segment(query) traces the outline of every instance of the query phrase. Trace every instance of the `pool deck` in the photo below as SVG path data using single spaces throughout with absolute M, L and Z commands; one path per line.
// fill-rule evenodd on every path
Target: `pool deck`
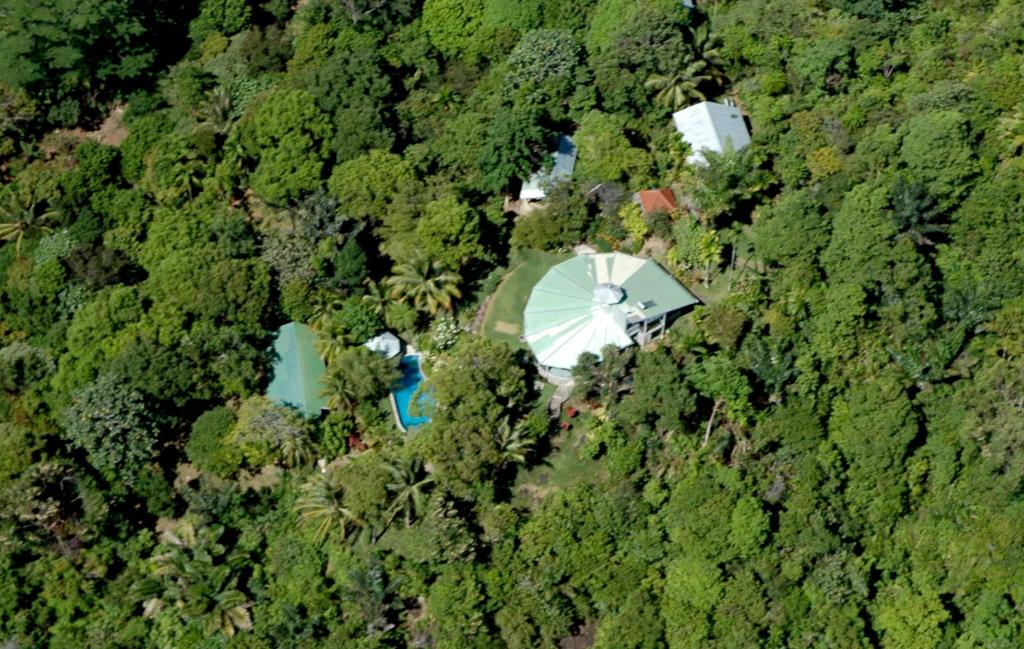
M 400 417 L 396 400 L 395 399 L 394 392 L 389 392 L 389 399 L 394 419 L 397 427 L 403 433 L 408 433 L 407 428 L 403 424 Z

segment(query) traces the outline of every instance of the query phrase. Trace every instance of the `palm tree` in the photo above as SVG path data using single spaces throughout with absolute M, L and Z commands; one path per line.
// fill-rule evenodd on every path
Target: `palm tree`
M 47 226 L 45 222 L 55 220 L 60 216 L 61 212 L 53 208 L 44 209 L 41 203 L 37 201 L 30 190 L 22 190 L 15 186 L 11 186 L 6 203 L 0 205 L 0 239 L 10 242 L 15 241 L 16 256 L 20 257 L 23 239 L 27 235 L 49 232 L 53 229 Z
M 718 36 L 710 30 L 709 24 L 706 22 L 695 29 L 691 29 L 691 42 L 694 57 L 705 63 L 709 77 L 719 84 L 724 84 L 725 80 L 724 70 L 725 65 L 721 50 L 721 42 Z
M 415 309 L 434 315 L 439 309 L 452 310 L 453 300 L 462 296 L 458 285 L 463 279 L 458 273 L 447 270 L 438 262 L 431 262 L 425 258 L 416 261 L 396 266 L 394 275 L 385 280 L 390 287 L 389 296 L 403 302 L 410 299 Z
M 314 344 L 325 364 L 329 366 L 335 363 L 335 362 L 342 352 L 350 346 L 350 339 L 344 333 L 337 331 L 332 328 L 327 330 L 314 327 L 316 336 Z
M 208 128 L 215 134 L 219 136 L 228 134 L 233 127 L 235 119 L 232 113 L 233 105 L 229 92 L 224 87 L 219 87 L 207 93 L 206 101 L 196 110 L 197 128 Z
M 343 409 L 351 413 L 359 403 L 361 392 L 355 382 L 350 375 L 347 365 L 333 362 L 328 366 L 328 370 L 323 379 L 323 389 L 320 396 L 327 398 L 327 404 L 329 409 Z
M 328 399 L 328 408 L 342 408 L 351 413 L 356 413 L 358 404 L 372 402 L 384 396 L 400 377 L 396 359 L 387 359 L 362 346 L 345 348 L 328 367 L 324 380 L 321 395 Z
M 307 465 L 312 462 L 315 456 L 315 448 L 308 426 L 297 426 L 284 429 L 278 439 L 280 456 L 285 465 L 293 468 L 298 466 Z
M 170 603 L 184 621 L 197 620 L 202 623 L 208 636 L 213 636 L 219 631 L 230 637 L 238 631 L 252 629 L 252 622 L 248 610 L 252 604 L 238 586 L 238 576 L 234 571 L 245 561 L 241 555 L 228 555 L 219 540 L 224 526 L 215 525 L 196 529 L 190 522 L 182 522 L 174 532 L 168 531 L 162 535 L 162 542 L 150 560 L 153 567 L 153 576 L 133 585 L 135 596 L 144 598 L 144 616 L 153 618 Z
M 423 461 L 419 458 L 412 458 L 408 460 L 399 460 L 388 464 L 387 469 L 391 476 L 391 480 L 387 485 L 388 491 L 392 494 L 391 515 L 388 524 L 399 512 L 403 514 L 406 528 L 410 527 L 413 519 L 421 515 L 426 503 L 426 489 L 434 483 L 434 478 L 423 470 Z
M 673 110 L 679 110 L 685 107 L 693 99 L 706 100 L 705 96 L 698 87 L 704 82 L 712 78 L 704 73 L 708 67 L 708 63 L 702 60 L 696 60 L 668 75 L 652 75 L 645 83 L 645 87 L 658 91 L 655 97 L 657 102 Z
M 998 130 L 1004 151 L 1000 158 L 1004 160 L 1016 156 L 1024 146 L 1024 104 L 1017 104 L 1010 115 L 999 118 L 998 123 Z
M 366 287 L 365 293 L 362 297 L 362 301 L 375 313 L 383 315 L 391 299 L 386 288 L 379 283 L 367 277 L 364 283 Z
M 355 567 L 348 572 L 348 585 L 341 597 L 347 602 L 353 604 L 366 624 L 366 634 L 370 637 L 389 631 L 396 626 L 388 620 L 391 614 L 393 589 L 386 579 L 386 574 L 379 558 L 375 556 L 371 556 L 366 567 Z
M 746 365 L 762 383 L 768 393 L 770 403 L 782 403 L 782 393 L 786 383 L 796 375 L 796 371 L 793 366 L 793 359 L 792 355 L 775 346 L 770 346 L 760 337 L 752 336 L 749 345 L 744 344 L 743 357 Z
M 535 440 L 528 435 L 523 419 L 513 425 L 507 416 L 499 426 L 496 435 L 499 450 L 505 464 L 525 464 L 527 455 L 532 450 Z
M 895 238 L 910 238 L 918 247 L 929 247 L 936 244 L 929 236 L 943 233 L 945 229 L 942 225 L 935 223 L 940 211 L 934 199 L 922 183 L 915 181 L 907 181 L 901 176 L 895 182 L 891 191 L 890 200 L 892 207 L 892 217 L 899 231 Z
M 218 629 L 230 638 L 237 630 L 251 630 L 252 626 L 251 618 L 247 609 L 252 605 L 243 593 L 233 588 L 217 593 L 211 600 L 211 609 L 205 614 L 207 635 L 213 635 Z
M 445 112 L 450 112 L 458 108 L 463 103 L 461 98 L 450 86 L 444 85 L 439 88 L 437 92 L 433 93 L 430 97 L 430 102 L 439 107 Z
M 321 290 L 314 294 L 312 298 L 312 315 L 309 325 L 315 330 L 319 331 L 328 330 L 331 326 L 335 312 L 339 310 L 342 305 L 341 298 L 334 292 L 325 290 Z
M 322 472 L 315 473 L 301 488 L 302 495 L 296 500 L 295 509 L 302 520 L 316 525 L 315 534 L 318 540 L 323 541 L 335 531 L 340 532 L 341 538 L 345 539 L 352 528 L 362 527 L 364 523 L 343 503 L 344 489 L 341 473 L 335 465 Z

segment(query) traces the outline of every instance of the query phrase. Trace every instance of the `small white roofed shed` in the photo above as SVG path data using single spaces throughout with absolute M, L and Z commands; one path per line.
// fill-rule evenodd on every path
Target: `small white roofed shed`
M 401 351 L 401 342 L 399 338 L 390 332 L 384 332 L 364 343 L 365 347 L 389 359 L 398 355 Z
M 732 150 L 739 150 L 750 144 L 751 140 L 741 112 L 736 107 L 706 101 L 688 107 L 673 114 L 673 121 L 683 140 L 689 144 L 693 152 L 686 160 L 692 164 L 706 164 L 703 152 L 709 150 L 722 154 L 726 149 L 727 142 L 731 142 Z
M 577 148 L 570 136 L 562 134 L 558 137 L 556 150 L 551 154 L 554 161 L 551 171 L 536 171 L 523 184 L 519 196 L 520 200 L 541 200 L 545 198 L 548 189 L 559 182 L 570 179 L 574 171 L 577 155 Z

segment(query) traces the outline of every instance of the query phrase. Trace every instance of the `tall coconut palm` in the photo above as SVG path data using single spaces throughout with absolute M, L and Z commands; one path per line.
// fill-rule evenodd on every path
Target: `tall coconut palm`
M 414 519 L 421 515 L 425 507 L 427 497 L 426 493 L 427 489 L 434 481 L 433 476 L 425 472 L 421 458 L 413 458 L 406 460 L 398 460 L 387 465 L 387 469 L 391 476 L 391 480 L 386 486 L 392 497 L 390 522 L 400 512 L 403 516 L 406 528 L 410 527 Z
M 657 102 L 673 110 L 679 110 L 685 107 L 694 99 L 705 100 L 705 96 L 698 87 L 711 78 L 706 72 L 709 64 L 702 60 L 697 60 L 669 74 L 663 75 L 653 75 L 647 79 L 644 86 L 657 92 L 655 98 Z
M 45 224 L 56 219 L 61 215 L 60 211 L 52 208 L 47 209 L 34 196 L 30 190 L 25 190 L 15 186 L 11 186 L 5 201 L 0 204 L 0 239 L 8 242 L 15 241 L 16 255 L 20 257 L 23 239 L 27 235 L 50 232 L 52 229 Z
M 224 87 L 219 87 L 207 93 L 205 102 L 196 110 L 197 129 L 208 129 L 218 136 L 223 136 L 230 132 L 234 124 L 235 118 L 233 114 L 233 103 L 229 92 Z
M 1024 148 L 1024 104 L 1017 104 L 1014 108 L 1012 113 L 998 119 L 998 131 L 1002 144 L 1003 152 L 1000 157 L 1003 160 L 1014 157 Z
M 899 231 L 895 238 L 908 238 L 920 247 L 935 246 L 932 236 L 942 234 L 945 230 L 944 226 L 935 222 L 941 212 L 935 200 L 928 192 L 924 184 L 916 181 L 907 181 L 901 176 L 896 181 L 890 194 L 893 220 Z
M 230 637 L 238 631 L 252 629 L 252 622 L 248 610 L 252 604 L 239 588 L 236 568 L 245 560 L 239 555 L 230 555 L 220 541 L 224 526 L 214 525 L 196 529 L 190 522 L 183 522 L 173 531 L 166 531 L 162 536 L 160 545 L 150 561 L 153 568 L 153 576 L 133 585 L 133 593 L 144 600 L 144 616 L 153 617 L 170 604 L 183 621 L 197 620 L 202 624 L 209 637 L 221 632 Z
M 322 396 L 326 397 L 330 408 L 341 408 L 351 413 L 355 412 L 360 403 L 373 402 L 385 395 L 387 391 L 401 376 L 394 359 L 386 359 L 362 346 L 348 348 L 341 352 L 329 367 L 323 381 Z
M 495 433 L 499 451 L 505 464 L 525 464 L 527 456 L 534 446 L 534 439 L 529 434 L 525 427 L 525 422 L 521 420 L 512 425 L 510 418 L 505 418 Z
M 314 328 L 316 336 L 314 344 L 325 364 L 329 366 L 335 363 L 338 358 L 350 345 L 351 341 L 348 336 L 332 327 L 328 329 Z
M 751 370 L 765 387 L 771 403 L 781 403 L 784 388 L 787 383 L 796 376 L 792 355 L 776 346 L 771 346 L 759 337 L 751 337 L 751 342 L 744 345 L 742 357 L 747 368 Z
M 362 300 L 373 312 L 378 314 L 383 315 L 387 307 L 391 300 L 387 289 L 379 283 L 369 278 L 363 282 L 366 288 Z
M 451 310 L 455 298 L 462 297 L 458 285 L 463 279 L 457 272 L 447 270 L 438 262 L 431 262 L 425 258 L 416 261 L 396 266 L 394 275 L 386 280 L 390 288 L 389 296 L 400 301 L 410 301 L 416 309 L 433 315 L 440 309 Z
M 335 313 L 342 308 L 342 299 L 339 294 L 328 290 L 320 290 L 312 296 L 312 315 L 309 324 L 314 330 L 321 331 L 328 330 L 332 324 Z
M 315 474 L 301 487 L 301 496 L 296 500 L 295 509 L 302 520 L 315 525 L 315 535 L 321 542 L 336 531 L 344 540 L 352 529 L 363 527 L 364 523 L 343 503 L 344 491 L 341 472 L 336 466 Z
M 723 84 L 725 80 L 724 68 L 725 64 L 722 54 L 720 38 L 710 30 L 709 24 L 706 22 L 691 31 L 691 45 L 693 49 L 693 56 L 706 64 L 707 73 L 716 83 Z
M 341 409 L 351 413 L 359 403 L 361 392 L 352 377 L 347 365 L 341 365 L 333 363 L 328 366 L 328 370 L 322 380 L 323 384 L 321 396 L 327 398 L 328 409 Z

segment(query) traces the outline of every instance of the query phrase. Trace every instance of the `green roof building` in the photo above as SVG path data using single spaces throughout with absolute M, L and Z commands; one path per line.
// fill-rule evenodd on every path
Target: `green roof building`
M 602 348 L 611 343 L 621 348 L 636 344 L 644 344 L 661 335 L 671 320 L 698 300 L 654 261 L 620 253 L 581 254 L 552 267 L 533 288 L 524 312 L 524 336 L 542 369 L 551 377 L 565 378 L 584 351 L 599 355 Z
M 315 334 L 308 325 L 292 322 L 283 326 L 278 330 L 274 345 L 276 360 L 273 367 L 273 378 L 267 390 L 267 397 L 280 404 L 295 407 L 311 418 L 319 416 L 323 410 L 327 408 L 327 400 L 320 395 L 323 388 L 322 380 L 326 373 L 326 367 L 315 346 Z

